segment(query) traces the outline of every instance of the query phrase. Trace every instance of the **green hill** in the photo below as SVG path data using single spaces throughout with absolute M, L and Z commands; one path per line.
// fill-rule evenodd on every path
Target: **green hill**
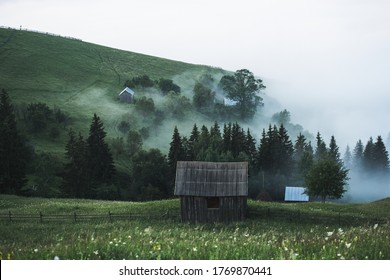
M 80 40 L 32 32 L 0 28 L 0 87 L 7 90 L 14 104 L 28 104 L 32 102 L 44 102 L 51 108 L 55 106 L 68 113 L 72 119 L 72 126 L 75 130 L 87 134 L 93 113 L 97 113 L 104 122 L 109 138 L 121 136 L 117 129 L 119 122 L 129 114 L 133 114 L 131 106 L 119 103 L 117 99 L 118 94 L 123 88 L 126 80 L 136 76 L 147 75 L 152 79 L 166 78 L 171 79 L 181 87 L 184 95 L 191 96 L 193 83 L 202 73 L 220 74 L 224 72 L 220 69 L 185 63 L 106 47 L 84 42 Z M 53 140 L 41 135 L 30 135 L 36 150 L 46 150 L 56 153 L 63 153 L 63 147 L 66 140 L 66 133 L 62 133 L 58 139 Z M 170 138 L 159 137 L 158 141 L 152 136 L 146 144 L 150 147 L 154 146 L 159 142 L 163 149 L 167 149 L 168 143 L 161 144 Z M 172 133 L 173 124 L 167 121 L 160 132 Z M 191 113 L 189 118 L 194 122 L 197 118 L 203 121 L 204 117 Z M 142 120 L 137 119 L 138 123 L 141 129 Z

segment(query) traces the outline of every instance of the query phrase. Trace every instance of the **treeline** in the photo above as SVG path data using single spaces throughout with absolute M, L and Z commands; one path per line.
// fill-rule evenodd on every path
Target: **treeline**
M 308 188 L 308 193 L 323 198 L 338 198 L 344 193 L 349 168 L 357 171 L 362 174 L 389 174 L 389 157 L 381 137 L 377 137 L 375 142 L 371 137 L 365 146 L 360 139 L 352 153 L 349 148 L 341 160 L 338 144 L 332 135 L 328 146 L 318 132 L 314 145 L 300 133 L 293 141 L 283 124 L 270 126 L 262 131 L 258 142 L 249 129 L 245 129 L 238 123 L 224 123 L 221 127 L 217 121 L 210 127 L 194 125 L 189 135 L 181 135 L 177 127 L 174 128 L 167 156 L 158 149 L 144 150 L 142 132 L 126 127 L 126 138 L 118 138 L 107 141 L 103 121 L 94 113 L 87 137 L 83 137 L 86 133 L 69 130 L 64 152 L 64 158 L 45 152 L 36 152 L 29 143 L 28 139 L 19 132 L 16 121 L 15 111 L 6 92 L 2 90 L 0 97 L 0 193 L 48 197 L 65 197 L 122 200 L 147 200 L 168 198 L 173 196 L 176 164 L 178 160 L 195 161 L 249 161 L 249 197 L 265 200 L 283 200 L 285 185 L 303 186 Z M 58 122 L 55 111 L 43 105 L 30 107 L 25 113 L 39 111 L 46 112 L 47 128 Z
M 262 131 L 259 143 L 257 143 L 249 129 L 245 130 L 237 123 L 224 123 L 222 130 L 217 122 L 212 127 L 208 128 L 204 125 L 200 128 L 195 124 L 190 135 L 183 137 L 175 126 L 167 160 L 173 173 L 177 160 L 198 161 L 249 161 L 249 197 L 267 200 L 284 200 L 284 187 L 288 185 L 308 187 L 308 193 L 319 197 L 323 200 L 327 198 L 340 198 L 345 191 L 345 185 L 348 179 L 347 175 L 349 166 L 341 160 L 339 148 L 333 135 L 330 140 L 329 146 L 327 146 L 320 133 L 317 133 L 315 147 L 300 133 L 293 142 L 282 123 L 279 127 L 270 125 L 267 130 Z M 359 141 L 351 162 L 368 172 L 380 172 L 389 173 L 389 157 L 380 136 L 374 144 L 371 138 L 364 149 Z M 326 176 L 320 179 L 322 175 Z

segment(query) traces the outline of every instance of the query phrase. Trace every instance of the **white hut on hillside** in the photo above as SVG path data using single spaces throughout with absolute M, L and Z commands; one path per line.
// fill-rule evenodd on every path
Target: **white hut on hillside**
M 121 102 L 129 103 L 133 103 L 134 101 L 134 96 L 135 92 L 131 89 L 128 87 L 127 87 L 119 93 L 119 98 Z

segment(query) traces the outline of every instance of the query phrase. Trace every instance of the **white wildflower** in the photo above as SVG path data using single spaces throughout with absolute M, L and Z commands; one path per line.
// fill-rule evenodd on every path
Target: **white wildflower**
M 347 243 L 345 244 L 347 248 L 348 250 L 350 248 L 352 243 Z
M 373 227 L 374 231 L 378 226 L 378 224 L 375 224 Z
M 331 232 L 327 232 L 327 236 L 329 237 L 333 235 L 334 232 L 333 231 Z

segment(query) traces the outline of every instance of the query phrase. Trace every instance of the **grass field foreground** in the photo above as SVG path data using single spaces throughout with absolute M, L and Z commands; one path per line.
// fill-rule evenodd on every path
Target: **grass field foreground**
M 0 237 L 0 251 L 2 259 L 75 259 L 79 260 L 92 259 L 203 259 L 326 259 L 390 259 L 390 223 L 359 223 L 343 226 L 333 223 L 299 220 L 293 220 L 282 218 L 251 217 L 244 222 L 229 224 L 184 224 L 175 219 L 139 219 L 109 222 L 42 222 L 21 221 L 13 222 L 1 221 Z M 148 213 L 152 212 L 179 211 L 179 200 L 158 201 L 141 203 L 80 200 L 25 198 L 2 195 L 0 199 L 0 212 L 30 213 L 41 211 L 47 213 L 105 213 L 109 211 L 117 213 Z M 373 203 L 348 205 L 328 203 L 286 204 L 249 201 L 249 209 L 256 210 L 263 208 L 308 211 L 314 215 L 318 212 L 330 216 L 341 211 L 370 218 L 380 217 L 390 219 L 390 198 Z

